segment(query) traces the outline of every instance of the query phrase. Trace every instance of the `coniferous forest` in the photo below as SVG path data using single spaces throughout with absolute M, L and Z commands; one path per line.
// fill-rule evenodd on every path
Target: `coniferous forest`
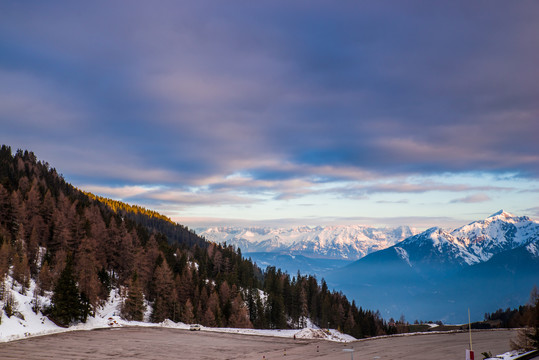
M 40 294 L 51 293 L 51 306 L 34 305 L 61 326 L 85 321 L 109 295 L 112 288 L 121 289 L 124 300 L 120 310 L 123 318 L 130 320 L 143 320 L 147 302 L 152 305 L 151 321 L 160 322 L 165 319 L 221 327 L 302 328 L 309 320 L 322 327 L 335 328 L 358 338 L 384 334 L 390 331 L 378 313 L 363 309 L 340 293 L 330 290 L 325 282 L 310 276 L 284 273 L 272 266 L 263 271 L 248 259 L 243 258 L 240 249 L 208 242 L 187 228 L 154 211 L 93 195 L 73 187 L 49 164 L 38 160 L 32 152 L 19 150 L 13 153 L 9 146 L 3 145 L 0 150 L 0 296 L 8 316 L 14 304 L 4 298 L 8 272 L 21 287 L 21 291 L 28 291 L 32 278 L 36 283 L 36 292 Z

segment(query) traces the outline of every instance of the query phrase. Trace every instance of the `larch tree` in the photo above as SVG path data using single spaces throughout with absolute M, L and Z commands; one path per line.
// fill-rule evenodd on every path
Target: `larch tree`
M 44 296 L 44 291 L 51 291 L 53 288 L 53 276 L 50 269 L 48 262 L 49 261 L 44 261 L 39 272 L 38 277 L 38 283 L 40 291 L 40 295 Z
M 94 309 L 97 305 L 101 285 L 97 275 L 98 270 L 96 258 L 95 254 L 97 245 L 95 239 L 91 238 L 82 238 L 79 250 L 76 256 L 76 264 L 78 285 L 81 295 L 81 299 L 85 302 L 88 309 Z
M 129 282 L 127 296 L 122 305 L 121 310 L 121 317 L 129 321 L 143 321 L 146 308 L 144 302 L 144 298 L 138 277 L 136 271 Z
M 2 184 L 0 184 L 0 225 L 9 226 L 10 211 L 11 207 L 10 194 Z
M 154 236 L 152 235 L 146 245 L 146 249 L 139 248 L 139 251 L 135 254 L 137 265 L 138 263 L 137 271 L 144 292 L 147 297 L 153 298 L 153 290 L 151 284 L 154 277 L 154 271 L 156 267 L 156 263 L 159 256 L 159 248 L 156 240 Z
M 20 226 L 22 226 L 24 222 L 26 214 L 25 213 L 24 203 L 23 203 L 21 194 L 17 189 L 11 193 L 11 207 L 10 218 L 11 230 L 16 234 L 19 230 Z
M 12 275 L 14 280 L 21 286 L 20 290 L 21 294 L 25 294 L 27 289 L 30 287 L 30 272 L 27 257 L 25 252 L 16 252 L 13 261 L 13 268 Z
M 62 273 L 66 265 L 66 263 L 67 253 L 65 249 L 60 249 L 54 254 L 54 258 L 53 265 L 51 273 L 52 274 L 53 286 L 56 284 Z
M 232 308 L 232 314 L 229 321 L 229 326 L 235 328 L 252 328 L 253 326 L 249 318 L 249 314 L 248 309 L 239 293 L 232 302 L 231 306 Z
M 152 317 L 152 321 L 156 322 L 160 322 L 173 316 L 174 307 L 176 303 L 176 295 L 174 289 L 174 284 L 173 275 L 166 261 L 163 261 L 156 269 L 153 282 L 154 286 L 155 299 Z
M 47 190 L 43 198 L 43 202 L 42 202 L 40 210 L 40 214 L 46 224 L 51 224 L 52 222 L 53 214 L 55 206 L 55 201 L 51 193 L 50 189 L 47 189 Z
M 192 303 L 190 299 L 187 299 L 184 306 L 183 305 L 183 310 L 181 316 L 181 321 L 187 324 L 191 324 L 194 323 L 195 319 L 194 314 L 194 308 Z
M 84 216 L 90 224 L 90 232 L 89 236 L 96 240 L 96 244 L 102 244 L 106 241 L 107 237 L 107 230 L 106 225 L 104 221 L 98 206 L 93 205 L 85 209 Z M 96 259 L 98 264 L 99 269 L 108 267 L 107 266 L 106 246 L 98 246 L 96 249 Z
M 217 326 L 217 324 L 215 314 L 209 306 L 204 313 L 203 317 L 202 318 L 202 324 L 209 327 L 213 327 Z
M 68 199 L 64 196 L 60 196 L 58 203 L 58 207 L 54 208 L 52 217 L 53 225 L 53 235 L 50 239 L 49 243 L 47 247 L 51 252 L 55 253 L 58 251 L 68 251 L 68 245 L 71 241 L 71 236 L 69 219 L 73 217 L 69 213 L 70 208 Z
M 10 263 L 11 249 L 10 242 L 6 240 L 0 246 L 0 278 L 2 278 L 7 275 L 9 269 Z

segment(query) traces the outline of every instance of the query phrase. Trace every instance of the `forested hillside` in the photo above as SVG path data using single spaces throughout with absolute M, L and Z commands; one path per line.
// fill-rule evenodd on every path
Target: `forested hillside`
M 76 189 L 45 162 L 38 161 L 32 152 L 18 150 L 14 155 L 10 147 L 3 145 L 0 151 L 0 299 L 4 313 L 9 316 L 16 312 L 16 305 L 5 293 L 11 279 L 20 286 L 22 292 L 28 291 L 31 280 L 36 282 L 36 292 L 53 296 L 51 306 L 43 306 L 36 301 L 35 310 L 43 312 L 59 324 L 66 325 L 87 319 L 115 287 L 123 290 L 124 298 L 121 313 L 125 319 L 142 321 L 146 303 L 152 307 L 151 321 L 158 322 L 168 319 L 190 323 L 200 323 L 207 326 L 275 328 L 302 327 L 308 319 L 323 327 L 337 328 L 358 338 L 386 333 L 388 328 L 378 314 L 359 308 L 340 293 L 329 290 L 325 282 L 319 283 L 315 277 L 298 275 L 292 276 L 272 267 L 263 272 L 248 259 L 243 259 L 240 251 L 233 247 L 207 242 L 188 229 L 153 211 L 96 196 Z

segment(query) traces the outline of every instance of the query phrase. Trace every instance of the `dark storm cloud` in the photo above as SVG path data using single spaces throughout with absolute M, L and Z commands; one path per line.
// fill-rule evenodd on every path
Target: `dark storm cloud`
M 316 183 L 344 180 L 365 180 L 378 176 L 480 171 L 499 173 L 510 172 L 529 177 L 538 177 L 539 89 L 536 66 L 539 62 L 538 3 L 530 1 L 511 3 L 499 1 L 412 2 L 297 2 L 157 2 L 103 2 L 79 3 L 67 2 L 4 2 L 0 7 L 0 117 L 3 129 L 0 140 L 13 146 L 30 148 L 76 178 L 113 183 L 178 183 L 220 190 L 233 187 L 278 192 L 282 198 Z M 223 182 L 223 178 L 239 172 L 256 182 Z M 293 179 L 301 179 L 302 189 L 294 188 Z

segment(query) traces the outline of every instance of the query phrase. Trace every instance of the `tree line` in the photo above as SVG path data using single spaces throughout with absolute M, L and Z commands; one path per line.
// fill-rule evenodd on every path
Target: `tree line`
M 28 291 L 31 280 L 35 281 L 35 310 L 42 311 L 59 324 L 64 325 L 86 320 L 109 296 L 111 289 L 119 289 L 123 299 L 120 312 L 124 319 L 142 321 L 147 308 L 145 304 L 151 304 L 150 320 L 156 322 L 166 319 L 210 326 L 272 328 L 298 328 L 304 326 L 310 321 L 322 327 L 336 328 L 357 338 L 386 334 L 389 328 L 378 312 L 363 309 L 347 299 L 342 293 L 330 290 L 325 282 L 299 273 L 292 276 L 272 266 L 263 271 L 250 260 L 243 257 L 240 250 L 228 245 L 208 242 L 187 228 L 154 211 L 97 196 L 79 190 L 69 184 L 48 163 L 39 161 L 32 152 L 19 150 L 13 155 L 10 146 L 3 145 L 0 151 L 0 299 L 8 317 L 13 311 L 13 303 L 6 299 L 6 280 L 9 273 L 22 292 Z M 51 306 L 45 307 L 37 303 L 38 295 L 51 294 Z
M 530 300 L 526 305 L 522 305 L 517 308 L 513 308 L 499 309 L 492 313 L 485 313 L 484 319 L 486 324 L 490 327 L 507 328 L 521 328 L 516 338 L 511 340 L 511 346 L 515 351 L 520 349 L 529 350 L 539 349 L 539 291 L 535 285 L 530 294 Z

